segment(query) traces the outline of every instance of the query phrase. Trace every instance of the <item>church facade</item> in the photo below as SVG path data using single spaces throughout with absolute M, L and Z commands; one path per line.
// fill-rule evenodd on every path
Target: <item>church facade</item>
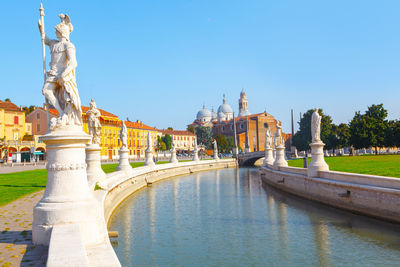
M 219 134 L 226 136 L 235 137 L 234 123 L 236 127 L 236 140 L 239 148 L 245 151 L 263 151 L 265 144 L 265 133 L 268 128 L 273 135 L 276 132 L 279 121 L 275 119 L 272 115 L 266 112 L 251 114 L 249 110 L 248 100 L 245 92 L 242 88 L 239 99 L 239 113 L 237 117 L 235 117 L 232 109 L 226 102 L 225 94 L 222 103 L 215 113 L 213 109 L 210 111 L 204 106 L 197 114 L 195 121 L 189 126 L 204 126 L 212 128 L 212 133 L 213 137 Z M 288 150 L 290 146 L 289 144 L 291 135 L 289 134 L 282 133 Z

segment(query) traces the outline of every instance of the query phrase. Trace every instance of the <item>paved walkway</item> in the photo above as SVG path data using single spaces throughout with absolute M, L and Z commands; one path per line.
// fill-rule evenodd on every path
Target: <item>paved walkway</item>
M 41 198 L 44 191 L 42 190 L 12 202 L 4 206 L 0 207 L 0 266 L 45 266 L 47 258 L 47 247 L 41 246 L 36 246 L 32 245 L 32 232 L 33 208 Z
M 35 166 L 32 165 L 24 166 L 1 166 L 0 169 L 0 174 L 7 173 L 19 172 L 24 171 L 40 169 L 45 169 L 45 165 L 43 164 Z

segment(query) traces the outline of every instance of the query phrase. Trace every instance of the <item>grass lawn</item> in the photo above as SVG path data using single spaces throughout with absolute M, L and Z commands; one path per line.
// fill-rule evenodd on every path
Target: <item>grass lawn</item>
M 19 172 L 4 174 L 0 174 L 0 206 L 7 204 L 19 198 L 41 190 L 45 189 L 46 184 L 47 172 L 44 168 L 40 170 L 35 170 Z M 105 164 L 101 166 L 105 173 L 115 172 L 118 164 Z M 144 166 L 144 162 L 134 162 L 130 164 L 134 168 Z M 168 161 L 161 161 L 156 164 L 163 164 L 168 163 Z
M 40 170 L 35 170 L 4 174 L 0 174 L 0 207 L 6 204 L 23 196 L 45 189 L 46 184 L 47 172 L 45 168 Z
M 331 169 L 329 170 L 357 173 L 376 175 L 385 176 L 396 177 L 400 178 L 400 155 L 366 155 L 364 156 L 353 156 L 331 157 L 325 157 L 325 160 Z M 288 161 L 289 166 L 294 167 L 303 167 L 303 159 L 297 159 Z M 309 158 L 310 163 L 311 158 Z

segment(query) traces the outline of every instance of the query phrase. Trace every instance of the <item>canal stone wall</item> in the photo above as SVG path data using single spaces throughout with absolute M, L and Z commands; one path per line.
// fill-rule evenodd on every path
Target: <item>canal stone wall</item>
M 175 176 L 216 169 L 236 167 L 238 162 L 234 159 L 222 159 L 220 160 L 208 160 L 172 163 L 141 167 L 130 169 L 122 170 L 107 174 L 105 178 L 98 180 L 92 192 L 97 204 L 91 208 L 101 210 L 102 214 L 101 219 L 97 224 L 102 225 L 106 225 L 115 208 L 129 196 L 138 190 L 163 179 Z M 51 232 L 48 256 L 47 266 L 51 267 L 56 266 L 121 266 L 117 257 L 110 243 L 108 236 L 105 236 L 102 242 L 90 245 L 84 244 L 82 229 L 78 224 L 61 224 L 53 227 Z
M 274 170 L 271 165 L 260 167 L 260 174 L 263 182 L 281 190 L 288 192 L 301 197 L 353 212 L 395 222 L 400 223 L 400 179 L 396 178 L 331 171 L 319 171 L 316 177 L 309 177 L 307 174 L 307 169 L 290 167 L 280 167 Z
M 126 172 L 122 171 L 115 172 L 107 175 L 107 179 L 99 185 L 105 190 L 99 190 L 95 191 L 96 197 L 97 198 L 104 203 L 104 212 L 105 220 L 107 224 L 114 210 L 128 197 L 135 192 L 155 182 L 175 176 L 188 174 L 196 172 L 225 168 L 236 167 L 237 163 L 235 159 L 223 159 L 219 160 L 214 160 L 194 161 L 175 163 L 162 164 L 151 167 L 139 167 Z

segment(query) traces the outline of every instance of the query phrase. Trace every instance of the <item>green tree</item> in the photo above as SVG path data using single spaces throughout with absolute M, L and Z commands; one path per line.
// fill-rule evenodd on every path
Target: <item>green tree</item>
M 309 145 L 311 142 L 311 117 L 314 110 L 310 109 L 304 114 L 299 123 L 300 128 L 298 132 L 294 135 L 292 141 L 294 146 L 300 151 L 305 151 L 309 150 Z M 319 114 L 322 116 L 321 121 L 321 139 L 326 145 L 326 149 L 331 149 L 333 145 L 329 139 L 331 134 L 332 126 L 332 120 L 330 116 L 323 114 L 322 109 L 319 109 Z
M 22 108 L 25 113 L 25 115 L 27 115 L 31 113 L 35 108 L 36 107 L 32 105 L 28 107 L 24 106 Z
M 226 153 L 229 147 L 229 143 L 228 142 L 224 136 L 220 134 L 219 134 L 215 136 L 215 139 L 217 142 L 219 152 L 224 153 Z
M 328 137 L 330 148 L 328 149 L 333 149 L 335 152 L 335 149 L 343 148 L 349 146 L 350 132 L 349 127 L 346 123 L 342 123 L 338 125 L 332 124 L 330 135 Z
M 167 134 L 166 135 L 162 137 L 162 143 L 163 141 L 166 147 L 166 150 L 170 150 L 171 149 L 171 145 L 172 141 L 171 135 Z
M 388 126 L 386 131 L 385 134 L 385 146 L 388 147 L 400 147 L 400 121 L 398 120 L 393 120 L 388 122 Z
M 187 131 L 194 133 L 195 133 L 195 129 L 193 125 L 191 125 L 187 127 Z
M 7 102 L 11 102 L 10 98 L 7 98 L 3 101 Z
M 371 147 L 375 147 L 376 155 L 378 151 L 377 148 L 385 146 L 385 139 L 387 142 L 387 137 L 384 136 L 387 135 L 388 121 L 386 120 L 387 114 L 387 110 L 383 108 L 383 104 L 375 105 L 368 107 L 368 108 L 364 115 L 359 112 L 359 111 L 355 113 L 355 115 L 349 125 L 351 135 L 350 139 L 350 143 L 354 148 L 358 149 Z
M 212 144 L 211 129 L 210 127 L 202 126 L 198 126 L 196 129 L 196 134 L 198 142 L 198 144 L 202 144 L 205 145 L 206 149 L 208 149 L 212 148 Z
M 158 138 L 157 146 L 158 150 L 163 151 L 167 150 L 166 149 L 166 145 L 164 141 L 163 142 L 162 137 L 158 136 L 157 140 Z

